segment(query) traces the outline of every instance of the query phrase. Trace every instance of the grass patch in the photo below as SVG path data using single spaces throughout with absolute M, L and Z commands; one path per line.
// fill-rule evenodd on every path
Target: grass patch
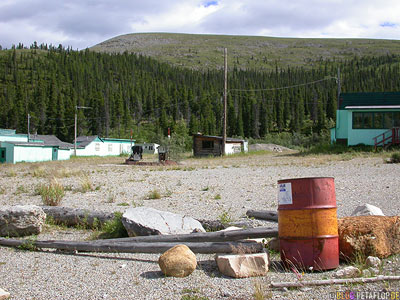
M 156 189 L 155 189 L 151 191 L 150 191 L 147 197 L 147 199 L 160 199 L 161 197 L 161 196 L 160 192 Z
M 88 191 L 93 191 L 94 189 L 93 185 L 88 175 L 85 175 L 80 178 L 80 187 L 79 191 L 83 193 L 90 192 Z
M 396 152 L 392 153 L 388 162 L 391 163 L 400 163 L 400 152 Z
M 49 206 L 58 206 L 61 202 L 62 198 L 66 195 L 65 194 L 64 188 L 54 177 L 50 182 L 49 184 L 42 184 L 38 185 L 36 189 L 36 193 L 42 197 L 43 204 Z
M 223 225 L 227 225 L 233 221 L 233 218 L 231 216 L 229 211 L 224 210 L 218 217 L 218 219 Z
M 99 236 L 99 238 L 107 239 L 112 238 L 128 237 L 128 234 L 122 222 L 122 215 L 124 215 L 120 212 L 116 212 L 114 213 L 114 217 L 112 220 L 108 221 L 103 225 L 101 229 L 102 233 Z

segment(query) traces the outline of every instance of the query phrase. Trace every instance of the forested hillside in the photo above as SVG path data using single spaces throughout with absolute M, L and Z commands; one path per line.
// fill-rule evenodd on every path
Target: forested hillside
M 220 135 L 222 131 L 222 118 L 223 72 L 216 69 L 200 72 L 170 66 L 147 57 L 131 54 L 108 54 L 89 51 L 74 51 L 61 47 L 42 50 L 35 46 L 30 49 L 0 50 L 0 128 L 13 128 L 20 132 L 27 133 L 27 113 L 31 115 L 31 133 L 54 134 L 63 140 L 72 142 L 74 134 L 74 120 L 75 106 L 86 106 L 92 109 L 78 109 L 78 134 L 107 136 L 129 138 L 132 129 L 134 138 L 138 140 L 147 140 L 165 134 L 169 126 L 173 132 L 188 133 L 201 132 L 205 134 Z M 341 62 L 321 61 L 310 70 L 299 67 L 276 68 L 272 71 L 244 71 L 230 65 L 228 83 L 228 135 L 258 138 L 270 132 L 288 131 L 305 133 L 318 132 L 334 124 L 337 96 L 337 68 L 341 69 L 342 92 L 379 91 L 400 91 L 400 56 L 385 55 L 378 57 L 355 58 Z

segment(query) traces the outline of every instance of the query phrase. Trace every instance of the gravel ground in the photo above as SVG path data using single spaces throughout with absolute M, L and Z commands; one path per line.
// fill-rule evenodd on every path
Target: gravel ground
M 400 165 L 384 163 L 384 156 L 297 156 L 287 152 L 209 159 L 185 159 L 179 166 L 156 167 L 123 166 L 124 157 L 76 159 L 70 161 L 11 165 L 0 165 L 0 205 L 42 204 L 41 197 L 35 194 L 36 185 L 49 182 L 54 175 L 68 190 L 62 201 L 61 206 L 108 211 L 123 211 L 130 207 L 141 205 L 188 215 L 200 219 L 220 219 L 224 216 L 240 221 L 248 210 L 277 210 L 277 181 L 288 178 L 311 177 L 334 177 L 339 218 L 350 214 L 359 204 L 368 203 L 380 207 L 386 215 L 400 215 L 400 187 L 399 183 Z M 279 257 L 272 253 L 270 271 L 266 277 L 239 279 L 231 279 L 220 274 L 215 264 L 213 255 L 197 255 L 199 267 L 187 278 L 165 278 L 158 267 L 158 254 L 104 254 L 82 253 L 74 254 L 52 251 L 25 251 L 0 247 L 0 287 L 12 294 L 12 299 L 201 299 L 252 299 L 256 286 L 260 286 L 266 299 L 330 299 L 330 293 L 347 290 L 358 291 L 377 291 L 388 290 L 400 292 L 400 284 L 396 282 L 385 282 L 361 285 L 329 286 L 314 288 L 271 290 L 269 282 L 296 281 L 298 277 L 292 272 L 277 268 Z M 54 239 L 75 240 L 91 239 L 92 232 L 46 225 L 44 232 L 37 237 L 42 240 Z M 400 275 L 400 255 L 385 259 L 381 274 Z M 334 271 L 302 274 L 302 280 L 311 280 L 332 278 Z M 149 193 L 155 190 L 161 194 L 161 199 L 149 199 Z M 85 192 L 81 186 L 85 183 L 91 183 L 94 190 Z M 257 222 L 259 226 L 278 226 L 267 222 Z

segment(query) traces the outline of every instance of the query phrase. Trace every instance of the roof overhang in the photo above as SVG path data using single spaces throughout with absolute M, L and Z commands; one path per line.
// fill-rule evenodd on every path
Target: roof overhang
M 377 106 L 345 106 L 345 109 L 400 109 L 400 105 L 384 105 L 386 106 L 379 105 L 375 105 Z

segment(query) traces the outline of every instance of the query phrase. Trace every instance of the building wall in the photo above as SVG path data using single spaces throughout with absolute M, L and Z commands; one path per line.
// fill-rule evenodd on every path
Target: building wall
M 17 135 L 19 134 L 11 135 L 1 135 L 0 133 L 0 141 L 20 142 L 27 142 L 28 140 L 27 135 Z
M 194 143 L 193 148 L 194 152 L 194 156 L 205 156 L 212 155 L 217 156 L 221 155 L 221 141 L 218 139 L 209 138 L 205 137 L 194 137 Z M 204 141 L 213 141 L 214 143 L 213 148 L 204 149 L 202 145 Z
M 103 141 L 97 138 L 93 141 L 83 149 L 77 148 L 77 156 L 114 156 L 119 155 L 123 153 L 129 154 L 131 147 L 131 143 L 128 139 L 125 143 L 125 141 Z
M 241 153 L 242 151 L 242 144 L 240 143 L 226 143 L 225 146 L 225 154 L 230 155 L 228 154 L 232 154 Z
M 14 163 L 14 146 L 15 145 L 4 142 L 1 142 L 1 147 L 6 148 L 6 163 Z
M 58 152 L 58 160 L 66 160 L 70 159 L 71 155 L 73 155 L 74 151 L 73 149 L 59 149 Z
M 24 146 L 14 145 L 14 154 L 13 163 L 20 162 L 30 162 L 51 161 L 52 159 L 52 155 L 53 147 L 49 146 L 49 147 Z

